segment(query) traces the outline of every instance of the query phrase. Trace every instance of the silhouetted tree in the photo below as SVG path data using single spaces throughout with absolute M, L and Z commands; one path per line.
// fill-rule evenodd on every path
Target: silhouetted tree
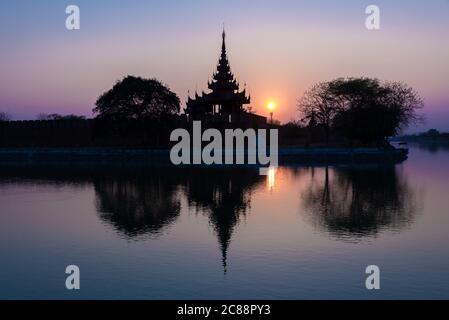
M 42 113 L 37 116 L 37 120 L 44 120 L 42 121 L 49 120 L 84 120 L 85 118 L 85 116 L 80 116 L 72 114 L 66 115 L 61 115 L 56 113 L 52 114 L 48 114 Z
M 111 90 L 106 92 L 98 98 L 94 112 L 100 118 L 123 121 L 123 120 L 144 119 L 159 119 L 164 116 L 180 113 L 180 101 L 177 95 L 170 90 L 166 85 L 155 79 L 145 79 L 138 77 L 128 76 L 116 83 Z
M 3 122 L 10 121 L 10 119 L 9 115 L 3 112 L 0 112 L 0 122 Z
M 339 79 L 333 82 L 331 89 L 334 95 L 340 98 L 344 105 L 336 115 L 334 123 L 336 129 L 351 140 L 355 139 L 365 143 L 386 143 L 386 138 L 397 135 L 403 129 L 411 124 L 423 120 L 417 111 L 423 107 L 423 101 L 413 89 L 401 83 L 395 82 L 388 82 L 380 83 L 377 79 L 361 78 L 349 78 L 347 79 Z
M 340 78 L 335 80 L 318 84 L 308 91 L 300 101 L 298 106 L 303 115 L 305 120 L 312 121 L 324 128 L 327 142 L 329 138 L 329 132 L 333 128 L 350 140 L 359 140 L 365 143 L 384 143 L 386 138 L 398 134 L 402 129 L 423 119 L 418 112 L 423 106 L 423 102 L 416 91 L 404 84 L 396 82 L 381 82 L 377 79 L 363 78 Z
M 319 126 L 323 128 L 325 134 L 326 142 L 328 144 L 332 122 L 339 109 L 339 105 L 335 99 L 336 97 L 332 95 L 330 88 L 331 84 L 330 82 L 323 82 L 315 85 L 309 90 L 304 95 L 298 102 L 298 108 L 302 115 L 302 121 L 306 122 L 311 127 Z
M 431 129 L 424 133 L 421 133 L 420 136 L 421 137 L 432 139 L 435 139 L 440 137 L 441 135 L 439 131 L 435 129 Z

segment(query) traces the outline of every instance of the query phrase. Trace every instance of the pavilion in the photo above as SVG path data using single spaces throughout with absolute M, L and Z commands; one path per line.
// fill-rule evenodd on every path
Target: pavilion
M 216 71 L 213 75 L 212 80 L 208 82 L 208 87 L 212 92 L 206 93 L 203 91 L 201 95 L 196 92 L 193 100 L 189 95 L 185 111 L 190 121 L 209 121 L 227 123 L 235 126 L 246 127 L 264 127 L 268 124 L 266 117 L 260 116 L 252 113 L 247 110 L 245 106 L 250 104 L 251 98 L 249 94 L 247 97 L 246 89 L 240 92 L 239 84 L 235 79 L 230 67 L 226 50 L 226 34 L 223 29 L 222 38 L 222 45 L 221 54 Z

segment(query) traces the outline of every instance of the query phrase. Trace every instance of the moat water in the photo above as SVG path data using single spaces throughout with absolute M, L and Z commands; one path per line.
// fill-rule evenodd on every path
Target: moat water
M 71 165 L 57 163 L 33 164 L 3 163 L 0 167 L 0 299 L 327 299 L 412 299 L 449 298 L 449 151 L 444 149 L 411 147 L 409 160 L 397 165 L 358 165 L 282 167 L 266 177 L 260 176 L 257 168 L 181 168 L 177 167 L 79 163 Z M 65 267 L 76 264 L 81 270 L 81 290 L 70 291 L 65 288 Z M 381 270 L 381 290 L 368 291 L 365 286 L 365 267 L 376 264 Z

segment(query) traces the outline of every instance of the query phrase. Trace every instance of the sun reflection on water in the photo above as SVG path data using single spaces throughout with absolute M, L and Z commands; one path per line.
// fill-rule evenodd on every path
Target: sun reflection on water
M 270 191 L 274 189 L 276 180 L 276 176 L 277 168 L 275 167 L 271 167 L 268 169 L 267 180 L 267 187 Z

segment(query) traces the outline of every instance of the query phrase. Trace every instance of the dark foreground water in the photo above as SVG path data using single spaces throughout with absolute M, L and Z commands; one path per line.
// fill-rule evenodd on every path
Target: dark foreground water
M 127 299 L 332 299 L 350 298 L 363 299 L 449 298 L 449 151 L 412 148 L 409 160 L 400 165 L 317 167 L 282 167 L 267 177 L 261 177 L 254 168 L 226 169 L 147 167 L 128 165 L 95 165 L 81 164 L 66 166 L 58 164 L 0 166 L 0 298 L 39 299 L 57 298 L 68 299 L 100 298 Z M 81 269 L 81 291 L 68 291 L 65 287 L 65 267 L 73 263 Z M 381 291 L 368 291 L 365 287 L 365 267 L 374 264 L 381 268 Z

